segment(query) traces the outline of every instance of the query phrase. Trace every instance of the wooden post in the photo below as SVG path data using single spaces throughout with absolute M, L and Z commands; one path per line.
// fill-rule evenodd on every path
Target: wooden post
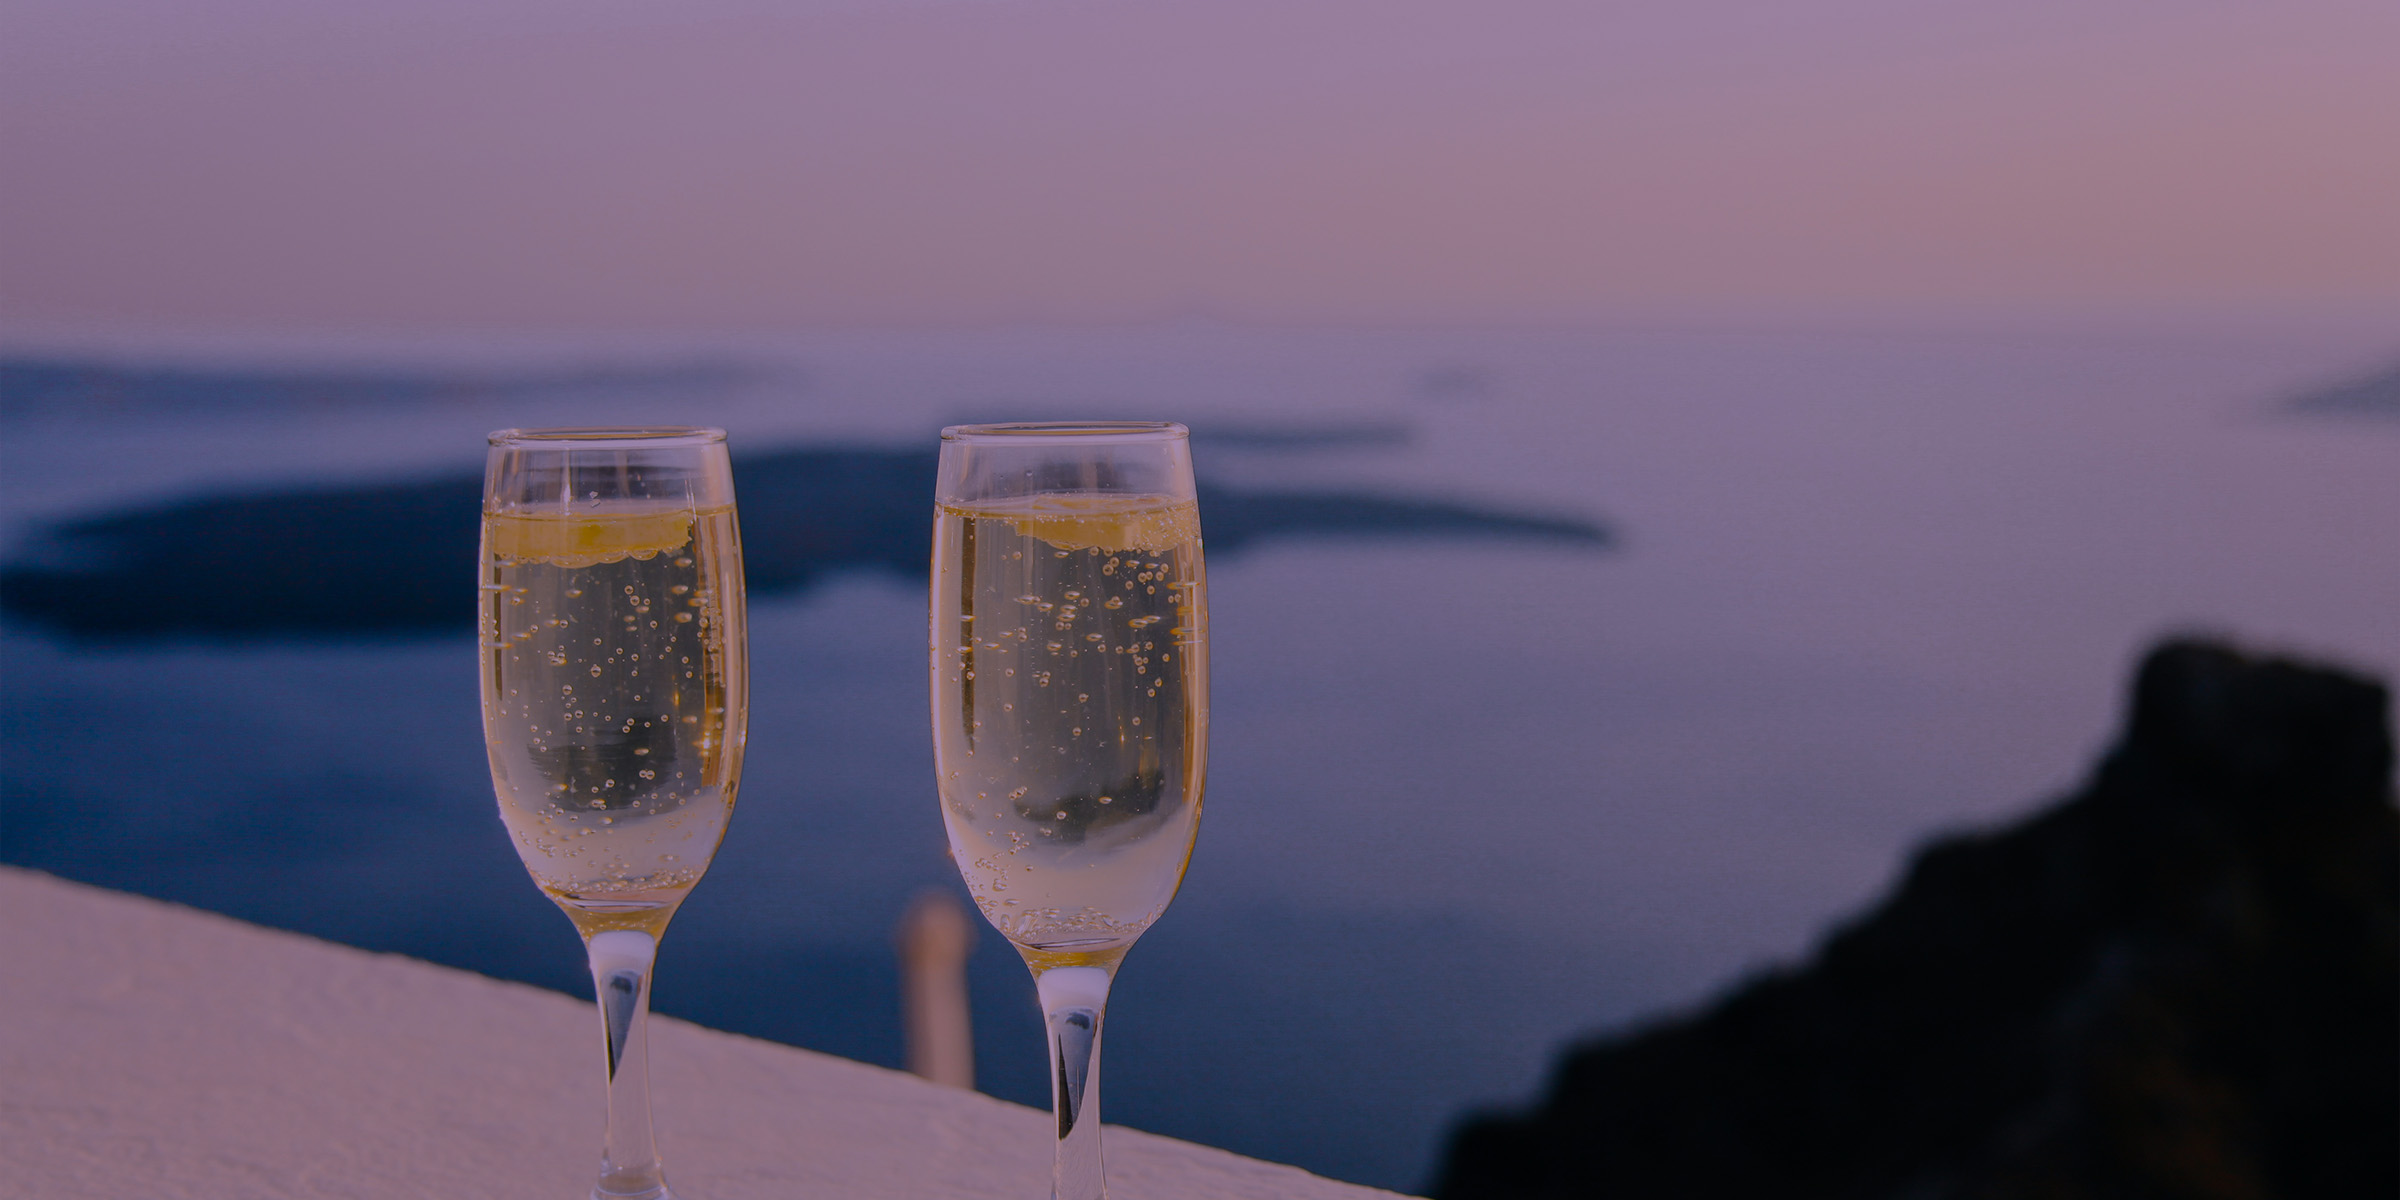
M 933 1082 L 969 1089 L 973 1087 L 973 1048 L 965 965 L 973 940 L 973 925 L 960 904 L 948 890 L 928 889 L 917 896 L 902 917 L 895 937 L 901 962 L 906 1064 L 909 1071 Z

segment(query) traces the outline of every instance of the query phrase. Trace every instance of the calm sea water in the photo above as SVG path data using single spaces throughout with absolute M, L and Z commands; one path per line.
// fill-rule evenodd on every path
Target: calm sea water
M 2400 415 L 2370 403 L 2314 416 L 2289 401 L 2389 366 L 2400 337 L 2174 335 L 1978 337 L 1652 333 L 1293 332 L 1198 328 L 841 336 L 701 345 L 119 344 L 100 359 L 218 376 L 121 371 L 74 393 L 19 365 L 0 424 L 8 560 L 182 606 L 219 591 L 263 610 L 296 603 L 275 561 L 330 552 L 325 537 L 224 536 L 194 497 L 327 496 L 473 474 L 491 427 L 665 420 L 725 425 L 739 448 L 899 461 L 950 420 L 1165 415 L 1196 427 L 1200 473 L 1226 496 L 1285 497 L 1284 515 L 1211 549 L 1217 701 L 1207 815 L 1185 891 L 1120 976 L 1108 1038 L 1109 1118 L 1385 1187 L 1422 1187 L 1450 1122 L 1472 1107 L 1529 1099 L 1562 1043 L 1695 1004 L 1742 974 L 1802 955 L 1830 921 L 1873 900 L 1911 847 L 1937 832 L 2006 819 L 2069 787 L 2112 732 L 2124 669 L 2155 636 L 2203 627 L 2391 672 L 2400 665 Z M 183 629 L 75 637 L 22 610 L 0 625 L 1 858 L 68 876 L 571 991 L 587 987 L 571 930 L 526 882 L 493 815 L 480 745 L 469 628 Z M 954 886 L 929 781 L 922 576 L 864 553 L 831 559 L 752 600 L 754 704 L 743 798 L 722 854 L 666 941 L 656 999 L 662 1012 L 892 1066 L 901 1057 L 891 925 L 918 889 Z M 981 1086 L 1043 1104 L 1039 1025 L 1023 969 L 988 935 L 972 966 Z M 143 528 L 172 571 L 113 576 L 63 525 L 123 512 L 170 514 Z M 1481 515 L 1465 522 L 1312 520 L 1294 492 Z M 408 541 L 407 520 L 366 508 L 335 529 L 364 558 Z M 841 524 L 791 507 L 743 514 L 754 546 L 779 522 Z M 1514 519 L 1607 529 L 1612 541 L 1522 535 Z

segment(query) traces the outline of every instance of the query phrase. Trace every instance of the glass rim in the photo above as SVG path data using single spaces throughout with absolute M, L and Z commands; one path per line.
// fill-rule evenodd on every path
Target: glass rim
M 581 445 L 610 449 L 674 448 L 724 444 L 727 436 L 722 428 L 690 426 L 595 426 L 591 427 L 517 428 L 494 431 L 486 439 L 494 447 L 556 446 L 569 447 Z
M 944 442 L 1001 442 L 1049 438 L 1138 443 L 1156 441 L 1162 442 L 1188 439 L 1189 429 L 1180 423 L 1157 421 L 1054 421 L 956 425 L 943 428 L 940 436 Z

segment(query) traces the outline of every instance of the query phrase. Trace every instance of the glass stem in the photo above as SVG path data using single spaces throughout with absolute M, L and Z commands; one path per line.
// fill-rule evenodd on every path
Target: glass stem
M 608 1123 L 599 1179 L 593 1191 L 594 1200 L 665 1200 L 670 1197 L 654 1144 L 648 1088 L 645 1028 L 656 942 L 652 934 L 631 930 L 615 930 L 594 934 L 586 944 L 603 1026 L 608 1076 Z
M 1054 1164 L 1054 1200 L 1106 1200 L 1099 1111 L 1099 1059 L 1102 1025 L 1113 969 L 1087 966 L 1064 966 L 1038 972 L 1036 982 L 1046 1020 L 1057 1140 Z

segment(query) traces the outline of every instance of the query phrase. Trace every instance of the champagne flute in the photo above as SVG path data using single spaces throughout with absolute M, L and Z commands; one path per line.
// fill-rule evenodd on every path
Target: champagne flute
M 1201 539 L 1186 428 L 1166 422 L 960 426 L 943 430 L 938 478 L 931 609 L 931 670 L 936 767 L 951 853 L 983 915 L 1016 947 L 1033 973 L 1047 1024 L 1057 1141 L 1053 1172 L 1055 1200 L 1101 1200 L 1106 1196 L 1098 1115 L 1098 1052 L 1109 985 L 1126 952 L 1172 900 L 1188 861 L 1200 812 L 1206 761 L 1207 623 Z
M 721 430 L 670 427 L 507 430 L 491 435 L 481 529 L 481 706 L 501 818 L 535 883 L 565 912 L 585 941 L 603 1022 L 609 1120 L 594 1200 L 672 1200 L 652 1137 L 643 1031 L 657 940 L 717 849 L 734 803 L 745 739 L 747 691 L 743 578 L 727 450 Z

